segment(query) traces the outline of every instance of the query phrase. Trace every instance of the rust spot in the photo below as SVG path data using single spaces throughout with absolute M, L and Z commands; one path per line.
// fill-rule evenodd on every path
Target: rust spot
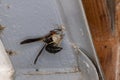
M 2 29 L 3 31 L 5 27 L 4 26 L 0 24 L 0 32 Z
M 14 51 L 10 50 L 6 50 L 7 54 L 11 56 L 15 55 L 17 53 Z
M 48 75 L 61 74 L 66 74 L 75 73 L 79 73 L 79 71 L 75 72 L 74 71 L 72 72 L 42 72 L 38 71 L 36 72 L 32 72 L 24 73 L 24 75 Z

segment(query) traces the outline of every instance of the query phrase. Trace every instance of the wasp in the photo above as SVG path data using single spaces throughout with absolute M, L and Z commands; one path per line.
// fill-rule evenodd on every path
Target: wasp
M 25 40 L 20 43 L 21 44 L 25 44 L 34 42 L 39 41 L 44 43 L 44 45 L 36 57 L 34 61 L 34 63 L 35 65 L 39 57 L 44 49 L 48 52 L 52 54 L 56 54 L 57 53 L 63 49 L 61 46 L 61 43 L 63 39 L 64 33 L 64 28 L 65 27 L 61 26 L 59 28 L 51 30 L 49 33 L 44 36 L 36 38 L 28 39 Z

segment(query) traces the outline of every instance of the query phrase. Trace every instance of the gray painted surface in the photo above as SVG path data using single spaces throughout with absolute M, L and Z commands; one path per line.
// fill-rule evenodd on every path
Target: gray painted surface
M 80 47 L 86 50 L 87 51 L 89 56 L 92 57 L 96 64 L 99 64 L 93 47 L 91 44 L 90 35 L 88 29 L 88 27 L 86 27 L 85 18 L 83 14 L 82 6 L 81 5 L 81 1 L 75 0 L 23 0 L 11 0 L 13 1 L 7 0 L 1 0 L 0 5 L 0 24 L 4 25 L 6 27 L 4 30 L 1 34 L 1 39 L 7 51 L 11 51 L 15 54 L 11 56 L 10 57 L 10 58 L 16 72 L 15 76 L 15 80 L 41 80 L 39 79 L 46 80 L 99 80 L 97 72 L 94 66 L 90 60 L 81 52 L 77 55 L 71 44 L 75 44 Z M 44 35 L 48 33 L 51 30 L 58 27 L 56 24 L 59 25 L 64 24 L 66 29 L 65 35 L 64 39 L 62 43 L 63 50 L 60 52 L 54 55 L 49 53 L 44 50 L 38 61 L 36 65 L 32 64 L 36 56 L 40 50 L 42 48 L 43 44 L 39 42 L 32 43 L 24 45 L 20 45 L 19 43 L 23 40 L 29 38 L 39 37 Z M 40 71 L 36 71 L 37 68 Z

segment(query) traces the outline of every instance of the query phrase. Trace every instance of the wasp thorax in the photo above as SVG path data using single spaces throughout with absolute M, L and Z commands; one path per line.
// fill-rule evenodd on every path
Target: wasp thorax
M 58 34 L 54 34 L 52 37 L 54 43 L 58 44 L 61 40 L 61 36 Z

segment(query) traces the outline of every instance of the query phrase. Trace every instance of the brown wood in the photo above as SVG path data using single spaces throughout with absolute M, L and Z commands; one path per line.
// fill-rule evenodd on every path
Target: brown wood
M 120 21 L 120 9 L 119 12 L 119 16 L 117 11 L 116 16 L 116 22 L 115 31 L 116 32 L 112 33 L 110 25 L 110 22 L 108 14 L 107 6 L 105 2 L 107 0 L 83 0 L 83 2 L 86 14 L 90 28 L 92 35 L 95 47 L 98 54 L 98 56 L 100 60 L 100 62 L 102 66 L 103 71 L 105 76 L 105 80 L 119 80 L 118 77 L 118 73 L 117 75 L 118 69 L 119 53 L 119 39 L 118 35 L 119 37 L 118 31 L 120 34 L 120 28 L 119 30 L 120 23 L 117 22 Z M 120 0 L 116 0 L 116 6 L 119 1 L 120 3 Z
M 119 28 L 117 28 L 119 40 L 120 43 L 120 0 L 116 0 L 116 26 Z M 117 73 L 119 73 L 117 78 L 119 79 L 117 80 L 120 80 L 120 59 L 119 57 L 119 62 L 118 66 L 119 72 Z M 120 49 L 119 50 L 120 52 Z M 119 52 L 119 54 L 120 54 L 120 53 Z M 119 56 L 120 58 L 120 55 Z

